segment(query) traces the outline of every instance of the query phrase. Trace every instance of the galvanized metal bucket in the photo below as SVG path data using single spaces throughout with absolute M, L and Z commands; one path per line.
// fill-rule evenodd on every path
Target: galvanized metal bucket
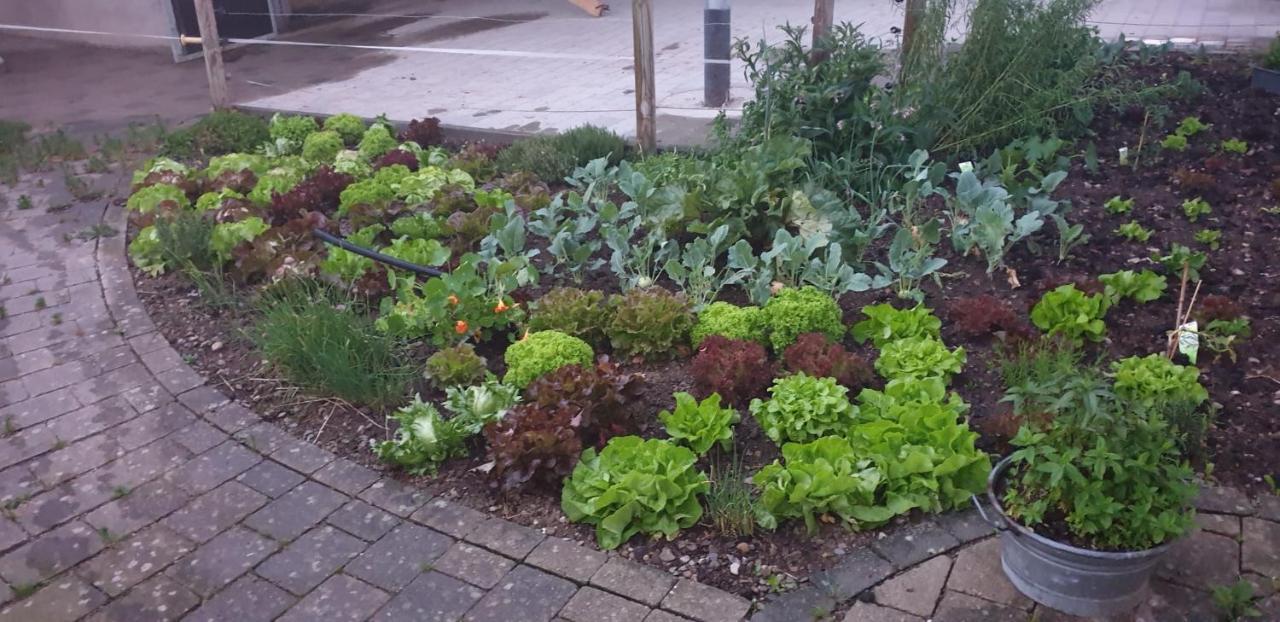
M 1007 577 L 1020 592 L 1038 603 L 1068 614 L 1087 617 L 1101 617 L 1130 611 L 1146 596 L 1150 576 L 1160 560 L 1169 550 L 1169 543 L 1147 550 L 1128 552 L 1110 552 L 1082 549 L 1048 539 L 1017 523 L 1005 513 L 994 490 L 1001 475 L 1008 467 L 1010 459 L 1006 457 L 994 467 L 988 478 L 987 501 L 994 510 L 994 515 L 988 513 L 976 495 L 971 498 L 979 512 L 1000 534 L 1002 567 Z

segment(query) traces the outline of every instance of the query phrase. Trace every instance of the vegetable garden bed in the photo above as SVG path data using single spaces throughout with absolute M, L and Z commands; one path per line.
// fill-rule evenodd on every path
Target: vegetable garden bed
M 945 386 L 970 405 L 966 412 L 940 396 L 928 401 L 947 423 L 927 425 L 957 436 L 948 442 L 953 455 L 976 470 L 979 490 L 986 476 L 987 458 L 964 454 L 966 423 L 978 432 L 977 448 L 995 456 L 1006 452 L 1020 420 L 1013 416 L 1001 370 L 1002 353 L 1015 348 L 1012 344 L 1052 325 L 1053 308 L 1031 313 L 1046 294 L 1077 302 L 1088 299 L 1111 301 L 1097 341 L 1089 336 L 1097 327 L 1081 327 L 1082 353 L 1110 361 L 1165 352 L 1169 332 L 1177 326 L 1182 256 L 1161 262 L 1180 244 L 1190 253 L 1204 253 L 1206 259 L 1198 271 L 1203 283 L 1197 294 L 1200 325 L 1249 317 L 1250 332 L 1210 342 L 1211 334 L 1203 335 L 1198 362 L 1199 378 L 1212 401 L 1221 405 L 1204 439 L 1198 462 L 1212 465 L 1211 476 L 1225 483 L 1256 491 L 1274 488 L 1280 465 L 1280 365 L 1280 334 L 1275 319 L 1280 309 L 1280 293 L 1274 286 L 1280 259 L 1280 155 L 1275 150 L 1280 99 L 1249 89 L 1247 59 L 1170 54 L 1123 66 L 1126 76 L 1148 84 L 1166 83 L 1183 70 L 1204 86 L 1203 92 L 1152 104 L 1098 110 L 1088 125 L 1091 132 L 1072 144 L 1029 136 L 1001 152 L 999 161 L 973 158 L 984 180 L 1002 181 L 1005 188 L 1036 186 L 1055 169 L 1067 174 L 1049 197 L 1070 203 L 1069 222 L 1080 226 L 1079 240 L 1061 261 L 1052 223 L 1033 236 L 1041 250 L 1037 255 L 1026 244 L 1013 244 L 1003 258 L 982 251 L 980 244 L 964 254 L 957 252 L 946 238 L 967 221 L 954 205 L 968 192 L 979 193 L 961 173 L 961 156 L 950 157 L 942 166 L 956 177 L 936 180 L 953 198 L 924 196 L 918 206 L 925 217 L 937 217 L 947 229 L 933 256 L 946 264 L 918 282 L 924 305 L 941 319 L 939 337 L 953 353 L 963 347 L 963 363 L 954 375 L 938 369 L 912 371 L 911 365 L 956 365 L 944 351 L 920 353 L 934 342 L 901 346 L 900 333 L 881 340 L 886 325 L 860 324 L 869 318 L 863 309 L 882 303 L 909 310 L 915 303 L 896 294 L 897 287 L 867 287 L 885 283 L 856 283 L 866 275 L 843 274 L 827 280 L 839 295 L 840 321 L 832 338 L 859 359 L 848 359 L 831 353 L 821 337 L 808 337 L 809 352 L 794 351 L 803 361 L 787 362 L 781 354 L 797 335 L 790 335 L 764 347 L 777 370 L 822 369 L 853 389 L 848 396 L 865 414 L 875 410 L 876 392 L 858 397 L 858 389 L 884 390 L 886 377 L 916 380 L 941 374 Z M 442 236 L 446 244 L 394 249 L 401 255 L 456 271 L 461 252 L 488 247 L 508 259 L 537 248 L 541 253 L 529 262 L 544 273 L 537 284 L 521 283 L 510 289 L 477 286 L 475 296 L 452 304 L 477 306 L 464 318 L 448 308 L 426 319 L 407 316 L 379 328 L 397 333 L 397 321 L 418 322 L 415 328 L 400 327 L 399 333 L 411 336 L 405 358 L 414 365 L 411 391 L 391 402 L 360 406 L 313 391 L 300 391 L 266 364 L 252 337 L 261 318 L 260 285 L 293 270 L 312 272 L 334 253 L 315 241 L 297 242 L 296 265 L 265 254 L 254 234 L 247 235 L 248 242 L 231 239 L 222 259 L 229 273 L 251 268 L 252 274 L 221 306 L 203 305 L 218 288 L 196 288 L 186 271 L 173 270 L 154 276 L 135 268 L 137 288 L 157 325 L 175 347 L 215 384 L 221 384 L 231 395 L 298 436 L 372 467 L 382 465 L 369 443 L 389 438 L 396 425 L 383 419 L 417 392 L 426 403 L 444 403 L 446 395 L 438 386 L 422 380 L 417 370 L 438 347 L 465 338 L 488 363 L 488 370 L 501 378 L 509 371 L 502 360 L 510 342 L 526 334 L 527 324 L 490 317 L 502 313 L 523 313 L 556 285 L 602 291 L 606 297 L 629 291 L 645 291 L 647 275 L 625 270 L 620 275 L 609 267 L 609 244 L 604 244 L 591 256 L 601 263 L 578 271 L 552 268 L 552 256 L 573 254 L 572 243 L 608 242 L 609 231 L 592 228 L 553 243 L 537 234 L 534 222 L 552 194 L 567 191 L 563 182 L 553 181 L 547 187 L 529 175 L 493 176 L 486 149 L 470 146 L 460 156 L 441 151 L 385 153 L 397 146 L 394 139 L 364 159 L 409 162 L 424 171 L 434 163 L 443 176 L 409 202 L 401 197 L 384 197 L 343 205 L 341 217 L 336 211 L 339 192 L 323 183 L 346 185 L 351 179 L 335 180 L 336 174 L 328 171 L 304 193 L 290 193 L 294 212 L 271 221 L 271 210 L 229 195 L 216 197 L 221 222 L 236 222 L 246 214 L 267 213 L 261 224 L 278 228 L 320 226 L 353 239 L 367 238 L 358 232 L 364 225 L 395 220 L 414 211 L 415 201 L 450 225 L 454 237 Z M 618 550 L 624 555 L 749 597 L 760 597 L 831 565 L 835 558 L 875 537 L 875 529 L 857 531 L 843 528 L 838 512 L 820 511 L 811 516 L 812 534 L 804 521 L 763 518 L 752 529 L 752 508 L 732 500 L 752 488 L 719 486 L 715 502 L 721 513 L 705 515 L 670 541 L 627 537 Z M 631 342 L 617 333 L 596 335 L 594 354 L 611 354 L 616 374 L 637 374 L 641 381 L 635 385 L 616 384 L 610 389 L 626 397 L 625 415 L 616 431 L 603 421 L 574 440 L 584 447 L 603 447 L 605 438 L 624 431 L 645 438 L 667 438 L 658 413 L 675 407 L 675 393 L 688 392 L 704 398 L 706 372 L 697 370 L 694 344 L 669 327 L 694 321 L 686 310 L 661 309 L 654 314 L 671 313 L 666 320 L 635 319 Z M 503 490 L 494 485 L 494 457 L 486 453 L 487 433 L 465 440 L 461 454 L 441 461 L 437 472 L 405 478 L 433 495 L 442 495 L 479 509 L 558 535 L 595 543 L 593 525 L 568 522 L 562 509 L 560 485 L 540 486 L 513 486 Z M 826 434 L 810 430 L 780 431 L 771 424 L 767 404 L 747 407 L 749 396 L 763 397 L 772 374 L 744 375 L 747 390 L 725 395 L 725 406 L 734 405 L 741 417 L 730 440 L 735 452 L 706 447 L 697 464 L 716 481 L 750 477 L 780 458 L 779 440 L 807 441 Z M 610 182 L 587 187 L 605 171 L 606 163 L 599 160 L 580 172 L 581 187 L 570 190 L 602 205 L 610 201 L 616 208 L 628 200 L 641 204 L 632 219 L 641 219 L 648 202 L 662 203 L 644 188 L 624 177 L 610 191 L 591 197 Z M 389 273 L 370 264 L 352 263 L 350 270 L 331 263 L 318 272 L 374 299 L 394 300 L 395 282 L 406 275 Z M 803 278 L 790 281 L 780 269 L 769 278 L 727 286 L 716 299 L 744 306 L 771 298 L 768 288 L 776 280 L 794 286 L 810 283 Z M 839 229 L 808 215 L 798 200 L 789 203 L 788 237 L 804 241 L 824 230 L 833 241 L 839 239 Z M 875 500 L 852 510 L 844 521 L 872 526 L 917 519 L 925 514 L 918 510 L 872 516 L 888 504 L 878 493 Z M 963 489 L 929 493 L 930 501 L 910 502 L 906 507 L 951 506 L 968 497 L 964 484 L 973 478 L 963 475 L 941 476 L 931 483 Z M 348 139 L 307 140 L 313 158 L 342 163 L 341 151 L 364 133 L 348 127 Z M 683 181 L 678 164 L 668 167 L 638 165 L 653 186 Z M 743 232 L 757 254 L 779 248 L 785 240 L 772 229 L 755 236 L 748 228 Z M 893 252 L 895 233 L 889 229 L 865 247 L 866 257 L 880 261 Z M 484 210 L 492 200 L 494 220 L 479 223 L 480 231 L 461 241 L 465 214 Z M 197 175 L 162 170 L 143 183 L 173 182 L 195 200 L 195 189 L 183 187 Z M 767 173 L 759 179 L 766 194 L 789 196 L 804 186 L 797 180 L 775 190 Z M 820 387 L 805 386 L 796 395 L 827 401 L 836 382 Z M 684 226 L 670 235 L 681 247 L 700 237 L 698 228 Z M 929 237 L 927 224 L 906 230 L 906 245 Z M 659 308 L 657 303 L 622 298 L 617 309 Z M 726 254 L 727 258 L 711 264 L 725 269 L 736 262 L 727 242 L 712 255 Z M 911 321 L 913 334 L 930 335 L 929 322 L 924 314 Z M 462 176 L 450 177 L 450 171 L 466 171 L 480 191 L 461 190 Z M 659 269 L 656 285 L 672 292 L 681 288 Z M 840 475 L 841 483 L 862 477 L 863 463 Z M 1144 270 L 1165 277 L 1163 290 L 1144 280 Z M 809 451 L 837 455 L 848 452 L 848 447 L 820 446 Z M 271 175 L 264 167 L 251 186 L 240 179 L 245 191 L 261 187 L 262 179 Z M 883 355 L 886 346 L 902 349 L 899 362 L 889 362 Z M 451 294 L 443 289 L 423 293 L 423 299 L 440 300 Z M 499 201 L 506 197 L 496 190 L 506 191 L 514 202 L 505 217 Z M 377 234 L 375 246 L 390 247 L 390 234 Z M 373 179 L 377 173 L 352 169 L 356 179 Z M 438 136 L 418 138 L 422 148 L 439 142 Z M 820 248 L 811 252 L 818 264 L 830 255 Z M 306 215 L 326 203 L 324 218 Z M 297 182 L 282 172 L 282 189 Z M 774 321 L 771 335 L 783 334 L 782 323 Z M 1121 147 L 1129 150 L 1125 164 L 1118 161 Z M 632 357 L 621 351 L 640 341 Z M 712 214 L 700 213 L 691 215 L 710 223 Z M 811 253 L 806 250 L 798 265 L 808 265 Z M 687 225 L 690 214 L 677 214 L 674 218 Z M 725 356 L 716 363 L 749 361 Z M 135 225 L 149 225 L 151 218 L 136 218 Z M 1103 285 L 1098 276 L 1118 273 Z M 264 202 L 277 206 L 285 202 L 278 197 Z M 612 225 L 626 225 L 629 219 L 620 216 Z M 299 144 L 310 130 L 303 128 L 297 137 Z M 735 326 L 714 331 L 733 332 L 742 328 Z M 757 481 L 758 487 L 767 489 L 766 478 Z M 823 324 L 806 324 L 805 333 Z M 241 174 L 229 166 L 229 178 Z M 524 267 L 511 264 L 512 275 Z M 645 352 L 653 343 L 664 347 Z M 1190 297 L 1195 286 L 1192 282 L 1185 296 Z M 867 363 L 879 360 L 874 372 Z M 554 476 L 567 475 L 568 465 Z M 774 301 L 790 294 L 774 293 Z M 764 529 L 777 521 L 777 529 Z M 490 243 L 480 240 L 491 233 Z M 632 236 L 633 248 L 641 243 Z M 160 212 L 170 208 L 158 203 Z M 733 471 L 734 454 L 739 463 Z

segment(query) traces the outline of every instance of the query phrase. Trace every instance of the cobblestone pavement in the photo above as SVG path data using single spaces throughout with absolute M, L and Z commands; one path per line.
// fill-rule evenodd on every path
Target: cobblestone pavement
M 78 620 L 137 622 L 152 620 L 333 620 L 647 622 L 741 620 L 751 604 L 736 596 L 426 495 L 286 434 L 204 383 L 157 331 L 138 301 L 126 265 L 122 209 L 97 203 L 60 204 L 57 178 L 50 173 L 40 187 L 29 177 L 0 206 L 0 415 L 0 622 Z M 752 620 L 811 620 L 848 608 L 844 620 L 1062 620 L 1051 611 L 1037 611 L 1002 578 L 990 529 L 969 512 L 889 534 L 798 589 L 780 596 L 750 616 Z M 1204 530 L 1189 538 L 1169 561 L 1142 615 L 1151 620 L 1208 620 L 1207 588 L 1245 578 L 1255 583 L 1268 612 L 1280 611 L 1274 578 L 1280 572 L 1280 496 L 1255 504 L 1228 491 L 1215 491 L 1202 499 Z M 31 192 L 33 207 L 18 210 L 15 195 Z

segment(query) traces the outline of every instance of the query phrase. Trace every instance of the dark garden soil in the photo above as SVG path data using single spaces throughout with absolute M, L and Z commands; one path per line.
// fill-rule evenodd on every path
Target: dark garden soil
M 980 446 L 996 455 L 1005 451 L 1009 426 L 998 402 L 1003 390 L 993 348 L 998 338 L 961 335 L 950 317 L 955 300 L 986 293 L 1008 304 L 1024 319 L 1041 293 L 1066 282 L 1085 282 L 1103 273 L 1155 266 L 1149 257 L 1176 242 L 1197 250 L 1208 250 L 1192 238 L 1199 229 L 1220 229 L 1222 248 L 1210 252 L 1199 298 L 1215 293 L 1236 302 L 1252 320 L 1253 337 L 1238 346 L 1236 360 L 1201 352 L 1202 381 L 1221 408 L 1206 443 L 1214 479 L 1258 493 L 1268 486 L 1262 476 L 1280 477 L 1280 300 L 1276 279 L 1280 270 L 1280 215 L 1263 209 L 1280 207 L 1280 98 L 1249 90 L 1247 60 L 1232 57 L 1206 58 L 1172 55 L 1131 71 L 1153 84 L 1186 69 L 1207 88 L 1202 95 L 1166 103 L 1171 110 L 1163 128 L 1150 123 L 1138 167 L 1118 165 L 1115 154 L 1121 145 L 1136 153 L 1146 111 L 1139 109 L 1099 114 L 1093 124 L 1099 164 L 1091 173 L 1078 157 L 1055 197 L 1072 201 L 1071 221 L 1082 223 L 1092 238 L 1063 263 L 1056 262 L 1056 241 L 1046 240 L 1047 255 L 1035 256 L 1020 247 L 1007 262 L 1016 270 L 1016 285 L 1004 270 L 988 276 L 981 258 L 950 257 L 942 287 L 926 284 L 927 302 L 943 319 L 943 340 L 966 349 L 969 362 L 952 387 L 972 405 L 971 424 L 981 432 Z M 296 435 L 370 467 L 382 468 L 368 448 L 370 440 L 384 438 L 383 414 L 357 409 L 333 400 L 308 396 L 273 378 L 241 331 L 253 322 L 247 307 L 215 312 L 200 304 L 194 287 L 177 276 L 150 278 L 135 272 L 139 294 L 170 343 L 215 385 Z M 856 534 L 828 524 L 812 537 L 794 520 L 777 531 L 730 537 L 704 524 L 683 532 L 675 542 L 634 540 L 620 548 L 621 554 L 751 598 L 831 565 L 835 557 L 878 536 L 875 532 Z M 486 461 L 479 442 L 468 459 L 451 461 L 434 477 L 406 478 L 425 490 L 548 532 L 595 545 L 590 526 L 568 524 L 559 509 L 559 490 L 502 495 L 492 490 L 478 468 Z M 1162 352 L 1177 311 L 1178 283 L 1174 280 L 1161 300 L 1143 305 L 1122 304 L 1107 315 L 1108 340 L 1093 348 L 1111 358 Z M 627 369 L 644 376 L 647 385 L 637 411 L 642 436 L 661 435 L 655 413 L 673 405 L 672 393 L 691 389 L 688 359 L 671 362 L 624 362 Z M 778 452 L 746 415 L 736 436 L 746 474 L 773 460 Z M 1196 116 L 1213 127 L 1193 137 L 1189 150 L 1178 154 L 1155 146 L 1185 116 Z M 843 297 L 846 324 L 858 321 L 862 305 L 891 300 L 890 290 Z M 1133 219 L 1155 232 L 1148 243 L 1130 242 L 1112 232 L 1118 225 Z M 1193 225 L 1181 212 L 1181 201 L 1198 196 L 1210 202 L 1214 212 Z M 1134 198 L 1132 214 L 1108 215 L 1102 204 L 1115 195 Z M 1249 142 L 1247 155 L 1222 154 L 1216 145 L 1232 137 Z M 502 344 L 479 348 L 500 372 Z M 424 385 L 416 387 L 428 401 L 444 397 Z M 848 343 L 849 348 L 874 361 L 873 351 Z

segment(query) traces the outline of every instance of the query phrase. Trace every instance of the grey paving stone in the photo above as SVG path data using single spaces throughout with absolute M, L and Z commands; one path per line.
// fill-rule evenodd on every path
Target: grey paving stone
M 1233 488 L 1206 486 L 1201 488 L 1195 502 L 1198 510 L 1221 514 L 1230 514 L 1244 516 L 1254 515 L 1256 509 L 1244 493 Z
M 938 606 L 935 618 L 949 622 L 1025 622 L 1027 618 L 1027 612 L 1018 608 L 1001 605 L 963 593 L 948 590 L 944 594 Z
M 312 474 L 335 459 L 335 455 L 310 443 L 291 438 L 283 442 L 269 457 L 295 470 L 305 474 Z
M 509 622 L 516 619 L 525 622 L 546 622 L 552 619 L 563 607 L 578 589 L 574 584 L 562 578 L 523 565 L 515 568 L 503 579 L 495 589 L 489 591 L 463 618 L 469 622 Z
M 492 517 L 479 525 L 465 536 L 466 540 L 520 561 L 546 537 L 538 531 L 496 517 Z
M 203 415 L 205 419 L 226 433 L 236 433 L 260 421 L 259 417 L 250 410 L 235 402 L 231 402 L 219 407 L 210 412 Z
M 170 438 L 194 454 L 200 454 L 213 448 L 229 439 L 228 435 L 203 420 L 199 420 L 172 434 Z
M 885 537 L 874 540 L 870 545 L 876 552 L 899 568 L 905 568 L 946 551 L 959 545 L 959 540 L 954 536 L 931 521 L 926 521 L 921 523 L 895 529 Z
M 9 604 L 0 609 L 0 622 L 68 622 L 78 619 L 108 600 L 102 593 L 77 578 L 70 576 L 63 576 L 39 589 L 36 593 L 18 602 Z
M 1242 566 L 1244 570 L 1271 577 L 1280 577 L 1280 524 L 1255 518 L 1245 518 L 1243 522 L 1242 537 Z
M 943 555 L 928 560 L 889 579 L 875 588 L 874 593 L 876 602 L 923 617 L 930 616 L 939 600 L 952 564 L 951 558 Z
M 403 523 L 375 543 L 347 566 L 346 572 L 384 589 L 394 591 L 403 588 L 444 554 L 453 543 L 450 538 L 426 528 L 410 523 Z
M 198 414 L 203 414 L 229 403 L 229 399 L 219 390 L 209 386 L 200 386 L 177 395 L 177 400 Z
M 868 549 L 857 549 L 846 555 L 834 566 L 828 570 L 818 573 L 811 577 L 811 582 L 819 589 L 840 600 L 851 598 L 888 577 L 895 571 L 894 565 L 886 561 Z
M 994 528 L 982 518 L 976 510 L 970 509 L 963 511 L 946 513 L 935 518 L 936 523 L 953 536 L 961 543 L 967 543 L 994 534 Z
M 245 519 L 244 525 L 277 539 L 285 541 L 292 540 L 325 519 L 325 517 L 345 503 L 347 499 L 344 495 L 315 482 L 307 481 L 289 491 Z
M 359 622 L 372 616 L 390 597 L 386 592 L 346 575 L 335 575 L 291 608 L 277 620 L 281 622 L 313 622 L 319 620 L 330 622 Z
M 246 575 L 205 601 L 203 605 L 188 615 L 183 622 L 271 622 L 295 603 L 297 599 L 283 590 L 266 581 L 251 575 Z
M 644 622 L 689 622 L 687 618 L 659 609 L 655 609 L 650 611 L 648 615 L 644 618 Z
M 0 551 L 4 551 L 24 541 L 28 538 L 28 534 L 16 523 L 6 518 L 0 518 Z
M 287 442 L 293 440 L 290 436 L 268 421 L 261 421 L 247 428 L 235 433 L 235 437 L 248 448 L 264 456 L 268 456 L 273 453 Z
M 121 598 L 112 602 L 89 618 L 89 622 L 169 622 L 180 619 L 183 614 L 200 604 L 200 598 L 185 587 L 160 574 L 137 586 Z
M 1240 556 L 1240 546 L 1234 538 L 1205 531 L 1197 531 L 1173 544 L 1169 552 L 1160 562 L 1156 574 L 1173 582 L 1208 591 L 1213 586 L 1232 584 L 1239 580 Z
M 267 497 L 238 482 L 230 481 L 209 492 L 193 500 L 164 519 L 163 523 L 176 532 L 197 543 L 206 542 L 270 501 Z
M 948 591 L 956 591 L 1026 611 L 1030 610 L 1033 604 L 1031 600 L 1023 595 L 1008 581 L 1001 568 L 999 538 L 990 538 L 967 546 L 959 550 L 947 585 Z
M 14 517 L 30 534 L 39 534 L 76 517 L 112 499 L 111 489 L 98 486 L 91 474 L 86 474 L 71 481 L 59 485 L 26 501 L 12 511 Z
M 1280 495 L 1271 494 L 1273 495 L 1262 495 L 1253 500 L 1257 509 L 1257 517 L 1266 520 L 1274 522 L 1280 522 Z
M 375 541 L 401 522 L 399 518 L 359 500 L 352 500 L 330 515 L 326 520 L 330 524 L 367 541 Z
M 124 452 L 114 440 L 105 435 L 98 435 L 82 439 L 58 449 L 64 439 L 54 438 L 47 448 L 53 451 L 33 461 L 30 466 L 33 473 L 45 484 L 49 486 L 68 480 L 118 458 Z
M 273 498 L 277 498 L 303 482 L 305 478 L 296 472 L 270 460 L 263 460 L 237 477 L 237 481 Z
M 442 499 L 433 499 L 427 503 L 419 510 L 411 515 L 410 519 L 456 538 L 461 538 L 467 535 L 488 518 L 485 514 L 454 502 Z
M 8 404 L 0 409 L 0 422 L 7 421 L 9 426 L 16 430 L 21 430 L 54 418 L 82 407 L 69 388 L 64 388 L 19 402 L 2 402 Z
M 204 379 L 192 369 L 184 364 L 178 367 L 156 374 L 156 379 L 167 389 L 173 393 L 180 394 L 200 386 L 204 384 Z
M 373 619 L 378 622 L 421 622 L 429 620 L 435 622 L 455 622 L 481 598 L 485 592 L 476 587 L 437 572 L 428 572 L 421 575 L 394 596 L 377 614 Z
M 728 592 L 683 578 L 678 581 L 661 603 L 662 608 L 705 622 L 736 622 L 744 618 L 751 606 L 750 601 Z
M 356 496 L 370 485 L 377 481 L 380 476 L 377 472 L 342 458 L 337 458 L 311 475 L 314 479 L 349 495 Z
M 608 560 L 590 579 L 590 584 L 640 602 L 656 608 L 675 583 L 674 577 L 657 569 L 620 558 L 615 557 Z
M 1241 537 L 1241 517 L 1233 515 L 1218 514 L 1214 514 L 1202 512 L 1197 512 L 1195 518 L 1197 525 L 1203 530 L 1235 538 Z
M 140 363 L 135 363 L 105 373 L 82 383 L 74 385 L 72 389 L 74 395 L 83 404 L 90 404 L 106 397 L 118 395 L 136 387 L 149 386 L 155 384 L 155 377 Z
M 303 595 L 320 584 L 365 549 L 366 543 L 332 527 L 320 526 L 306 533 L 258 566 L 254 572 L 296 595 Z
M 120 445 L 125 451 L 131 451 L 184 428 L 196 422 L 197 418 L 189 410 L 177 403 L 169 403 L 139 416 L 127 426 L 119 426 L 108 432 Z
M 150 332 L 129 338 L 127 342 L 134 350 L 139 355 L 153 351 L 169 345 L 168 341 L 160 332 Z
M 276 542 L 240 527 L 233 527 L 202 546 L 172 566 L 165 574 L 190 588 L 197 593 L 206 598 L 239 577 L 278 548 Z
M 119 595 L 138 583 L 159 572 L 168 565 L 193 550 L 196 545 L 162 525 L 152 525 L 138 532 L 126 540 L 120 542 L 77 567 L 75 572 L 97 588 L 114 597 Z
M 495 586 L 516 563 L 512 560 L 479 547 L 462 542 L 456 542 L 447 552 L 432 564 L 435 570 L 462 580 L 482 588 L 488 589 Z
M 559 617 L 569 622 L 643 622 L 649 612 L 649 607 L 592 587 L 585 587 L 578 590 L 559 613 Z
M 396 481 L 384 478 L 368 487 L 359 495 L 360 499 L 403 518 L 408 517 L 424 505 L 430 500 L 430 495 L 420 490 L 407 486 Z
M 204 453 L 167 475 L 166 478 L 188 494 L 197 495 L 207 492 L 247 470 L 261 461 L 261 457 L 245 448 L 232 439 Z
M 925 619 L 905 612 L 872 603 L 856 601 L 843 618 L 844 622 L 924 622 Z
M 0 558 L 0 578 L 11 585 L 35 583 L 50 578 L 99 552 L 104 546 L 102 539 L 91 526 L 77 520 L 56 528 L 27 542 Z
M 172 394 L 159 384 L 151 384 L 132 388 L 121 393 L 121 397 L 131 404 L 139 413 L 144 413 L 174 401 Z
M 71 361 L 32 373 L 21 378 L 30 396 L 37 396 L 54 390 L 84 382 L 96 375 L 98 370 L 91 365 L 81 361 Z
M 828 592 L 811 585 L 803 585 L 767 601 L 749 619 L 753 622 L 793 622 L 799 614 L 805 620 L 822 620 L 835 609 L 838 603 Z
M 139 487 L 123 497 L 104 504 L 84 517 L 84 521 L 99 530 L 104 530 L 113 537 L 122 537 L 156 521 L 185 504 L 189 498 L 185 492 L 169 482 L 157 480 Z
M 607 558 L 606 554 L 565 539 L 554 537 L 547 537 L 524 559 L 526 563 L 579 583 L 586 583 L 605 562 Z

